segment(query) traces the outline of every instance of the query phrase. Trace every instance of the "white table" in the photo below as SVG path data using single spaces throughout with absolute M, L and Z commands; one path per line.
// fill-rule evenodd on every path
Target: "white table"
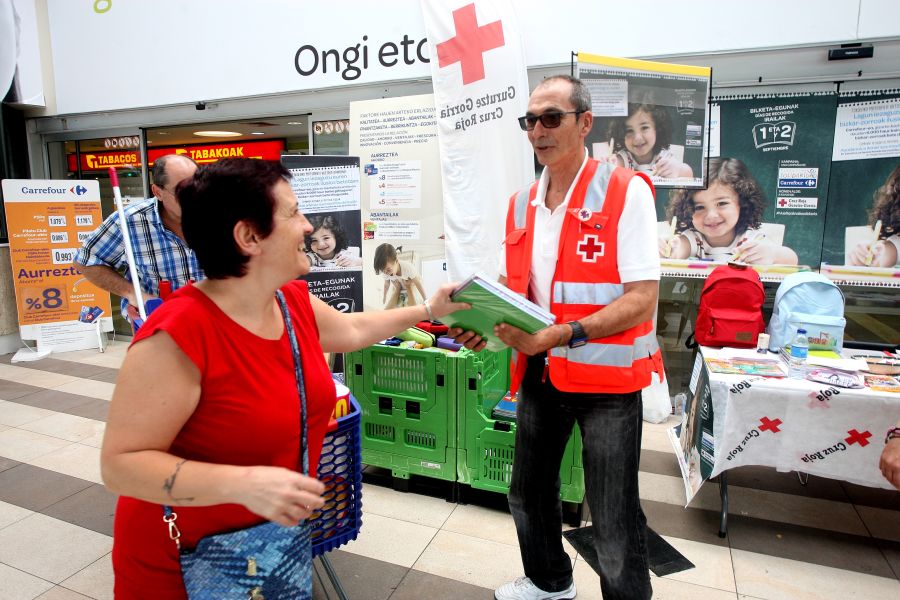
M 707 478 L 719 476 L 723 503 L 721 535 L 725 533 L 727 510 L 727 469 L 749 465 L 771 466 L 782 472 L 795 471 L 871 487 L 893 489 L 878 468 L 885 432 L 900 419 L 900 393 L 841 388 L 806 380 L 770 378 L 711 373 L 701 358 L 722 356 L 722 350 L 700 347 L 691 380 L 692 397 L 686 410 L 684 422 L 672 430 L 671 435 L 685 482 L 688 504 Z

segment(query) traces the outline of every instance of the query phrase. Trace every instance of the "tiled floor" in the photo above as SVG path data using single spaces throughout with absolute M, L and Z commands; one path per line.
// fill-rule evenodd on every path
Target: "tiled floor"
M 865 488 L 814 477 L 803 487 L 795 476 L 764 468 L 746 468 L 730 472 L 730 527 L 727 539 L 718 539 L 718 490 L 715 484 L 707 484 L 689 509 L 683 509 L 683 488 L 665 431 L 671 424 L 645 425 L 640 489 L 650 525 L 698 567 L 654 580 L 655 599 L 678 600 L 882 599 L 900 597 L 900 493 Z M 118 341 L 103 354 L 92 351 L 58 354 L 37 362 L 10 364 L 11 355 L 0 357 L 0 600 L 113 598 L 109 552 L 114 498 L 100 484 L 98 459 L 107 406 L 126 345 Z M 369 473 L 364 488 L 364 523 L 359 539 L 328 555 L 351 600 L 491 599 L 493 587 L 519 575 L 521 568 L 513 524 L 500 499 L 489 495 L 462 506 L 425 493 L 403 493 L 373 484 Z M 574 561 L 579 598 L 601 598 L 598 578 L 569 545 Z M 325 579 L 317 585 L 316 597 L 335 596 Z

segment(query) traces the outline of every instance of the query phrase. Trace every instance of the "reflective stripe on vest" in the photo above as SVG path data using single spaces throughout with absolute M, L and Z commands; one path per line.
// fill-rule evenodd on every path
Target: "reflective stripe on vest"
M 624 284 L 606 283 L 555 282 L 552 297 L 552 303 L 569 304 L 578 304 L 607 305 L 624 294 Z
M 564 358 L 569 362 L 597 366 L 630 368 L 635 361 L 651 356 L 658 351 L 659 347 L 655 330 L 635 338 L 633 344 L 622 345 L 618 344 L 604 344 L 590 343 L 575 349 L 570 349 L 566 347 L 558 347 L 550 349 L 550 355 L 555 358 Z

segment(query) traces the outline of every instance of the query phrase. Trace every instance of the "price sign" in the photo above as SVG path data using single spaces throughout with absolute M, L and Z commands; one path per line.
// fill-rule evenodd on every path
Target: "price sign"
M 87 281 L 73 262 L 82 242 L 102 221 L 98 181 L 44 180 L 8 180 L 2 182 L 10 244 L 10 252 L 20 332 L 23 339 L 36 339 L 40 345 L 69 350 L 97 347 L 98 339 L 95 327 L 93 336 L 80 337 L 87 323 L 82 313 L 88 313 L 100 318 L 102 330 L 112 330 L 109 294 Z

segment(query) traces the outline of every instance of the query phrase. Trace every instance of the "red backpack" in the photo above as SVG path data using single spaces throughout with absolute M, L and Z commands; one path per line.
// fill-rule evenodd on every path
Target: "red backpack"
M 764 289 L 757 272 L 753 268 L 722 265 L 710 272 L 701 293 L 694 335 L 696 342 L 702 345 L 721 347 L 756 347 L 758 334 L 765 330 L 762 308 L 765 296 Z

